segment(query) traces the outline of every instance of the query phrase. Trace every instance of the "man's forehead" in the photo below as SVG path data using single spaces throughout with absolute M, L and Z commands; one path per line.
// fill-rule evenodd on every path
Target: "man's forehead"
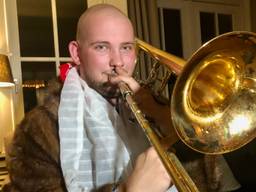
M 109 21 L 113 20 L 118 21 L 122 21 L 128 25 L 132 28 L 132 25 L 130 21 L 121 11 L 117 9 L 112 6 L 108 7 L 110 6 L 100 6 L 95 8 L 94 8 L 83 14 L 80 18 L 78 23 L 77 34 L 77 39 L 81 38 L 81 36 L 85 35 L 92 27 L 96 27 L 100 25 L 100 26 Z
M 93 21 L 98 18 L 102 19 L 102 22 L 104 22 L 104 19 L 109 18 L 117 18 L 127 20 L 129 20 L 121 11 L 116 8 L 115 8 L 112 6 L 98 6 L 100 7 L 93 8 L 87 12 L 87 11 L 79 18 L 80 22 L 77 24 L 87 24 L 89 22 Z

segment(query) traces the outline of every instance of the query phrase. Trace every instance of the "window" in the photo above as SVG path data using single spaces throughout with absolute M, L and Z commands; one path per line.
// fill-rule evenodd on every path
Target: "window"
M 79 17 L 86 8 L 86 0 L 80 0 L 73 1 L 65 0 L 17 0 L 18 29 L 19 31 L 20 58 L 22 77 L 25 112 L 29 111 L 32 108 L 37 105 L 43 96 L 41 89 L 47 81 L 55 77 L 58 73 L 58 67 L 61 62 L 66 62 L 70 60 L 68 50 L 68 43 L 75 38 L 76 24 Z
M 181 13 L 179 9 L 175 9 L 161 8 L 159 11 L 161 15 L 162 21 L 159 22 L 162 23 L 164 27 L 164 28 L 159 29 L 162 30 L 161 34 L 163 34 L 163 38 L 165 42 L 165 50 L 168 52 L 178 56 L 183 57 L 182 39 L 181 26 Z
M 239 30 L 250 30 L 250 25 L 249 4 L 249 0 L 243 0 L 239 1 L 233 0 L 210 0 L 212 1 L 204 0 L 196 1 L 173 0 L 158 0 L 158 7 L 160 11 L 160 16 L 162 36 L 162 44 L 164 49 L 169 52 L 187 59 L 205 42 L 216 36 L 230 31 Z

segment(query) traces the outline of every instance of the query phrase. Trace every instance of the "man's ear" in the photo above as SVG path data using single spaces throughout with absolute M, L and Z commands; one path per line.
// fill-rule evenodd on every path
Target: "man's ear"
M 77 41 L 72 41 L 70 42 L 68 48 L 69 46 L 69 52 L 71 57 L 73 61 L 76 65 L 80 65 L 81 62 L 80 61 L 79 53 L 78 49 L 79 51 L 79 46 Z

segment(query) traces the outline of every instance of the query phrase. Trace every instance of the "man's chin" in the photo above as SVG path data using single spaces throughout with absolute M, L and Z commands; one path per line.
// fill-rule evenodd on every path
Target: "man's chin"
M 110 99 L 119 97 L 121 93 L 120 92 L 119 87 L 116 85 L 111 84 L 108 82 L 104 82 L 106 83 L 97 83 L 99 84 L 94 83 L 90 83 L 90 87 L 94 89 L 100 94 L 107 99 Z
M 108 99 L 112 99 L 120 97 L 120 91 L 118 90 L 114 91 L 104 91 L 102 94 L 102 96 Z
M 103 87 L 105 88 L 101 87 L 103 88 L 97 90 L 101 95 L 107 99 L 112 99 L 120 97 L 121 94 L 119 89 L 116 87 Z

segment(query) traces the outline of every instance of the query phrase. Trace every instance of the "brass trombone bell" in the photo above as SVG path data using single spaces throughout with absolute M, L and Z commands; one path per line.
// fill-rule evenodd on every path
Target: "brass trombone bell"
M 205 44 L 189 59 L 178 78 L 172 94 L 171 107 L 172 121 L 177 133 L 183 142 L 191 148 L 199 152 L 206 154 L 223 154 L 238 149 L 255 138 L 256 134 L 256 73 L 256 33 L 242 31 L 240 32 L 232 32 L 224 34 L 213 39 Z

